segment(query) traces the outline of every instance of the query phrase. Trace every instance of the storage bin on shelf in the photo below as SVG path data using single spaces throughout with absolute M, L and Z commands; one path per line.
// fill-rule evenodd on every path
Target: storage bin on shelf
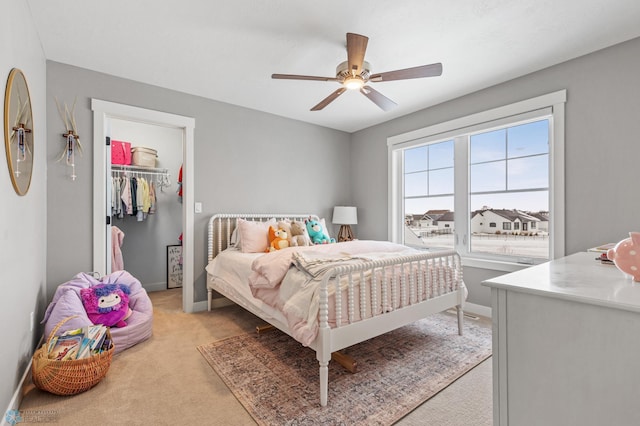
M 131 143 L 125 141 L 111 140 L 111 163 L 117 165 L 131 165 Z
M 146 167 L 156 167 L 157 150 L 149 148 L 141 147 L 134 147 L 131 149 L 132 155 L 132 165 Z

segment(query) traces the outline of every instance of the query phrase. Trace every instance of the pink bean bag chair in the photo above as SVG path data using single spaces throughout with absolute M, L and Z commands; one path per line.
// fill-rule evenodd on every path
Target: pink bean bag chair
M 46 310 L 42 324 L 45 324 L 45 340 L 49 337 L 50 333 L 60 321 L 71 316 L 78 316 L 63 324 L 57 333 L 80 328 L 93 323 L 89 318 L 81 297 L 81 290 L 100 284 L 119 284 L 129 287 L 128 301 L 131 313 L 125 320 L 126 325 L 119 327 L 111 327 L 110 331 L 115 347 L 115 354 L 147 339 L 152 335 L 153 307 L 150 299 L 139 281 L 126 271 L 118 271 L 98 279 L 89 274 L 79 273 L 71 280 L 58 286 L 51 302 Z

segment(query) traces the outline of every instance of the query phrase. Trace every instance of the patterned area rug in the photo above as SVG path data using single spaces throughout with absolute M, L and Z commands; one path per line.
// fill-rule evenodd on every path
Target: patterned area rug
M 318 363 L 313 350 L 302 346 L 292 338 L 277 330 L 262 335 L 252 334 L 241 335 L 197 347 L 201 353 L 259 425 L 388 425 L 394 423 L 491 355 L 491 329 L 466 318 L 463 337 L 457 334 L 457 323 L 455 315 L 441 313 L 343 350 L 358 362 L 358 373 L 352 374 L 332 360 L 329 365 L 329 382 L 328 405 L 321 408 L 319 401 Z

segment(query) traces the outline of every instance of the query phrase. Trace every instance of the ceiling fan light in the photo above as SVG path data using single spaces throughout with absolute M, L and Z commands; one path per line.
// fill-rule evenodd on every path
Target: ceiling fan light
M 363 79 L 362 78 L 358 76 L 353 76 L 355 77 L 346 77 L 343 83 L 344 87 L 345 87 L 350 90 L 359 90 L 363 87 L 365 83 Z

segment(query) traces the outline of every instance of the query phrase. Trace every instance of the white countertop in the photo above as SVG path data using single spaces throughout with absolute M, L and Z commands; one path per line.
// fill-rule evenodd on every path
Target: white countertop
M 630 276 L 622 272 L 611 264 L 603 264 L 595 259 L 598 254 L 594 253 L 581 252 L 572 255 L 484 281 L 483 285 L 491 287 L 532 294 L 638 312 L 640 312 L 640 282 L 634 282 Z

